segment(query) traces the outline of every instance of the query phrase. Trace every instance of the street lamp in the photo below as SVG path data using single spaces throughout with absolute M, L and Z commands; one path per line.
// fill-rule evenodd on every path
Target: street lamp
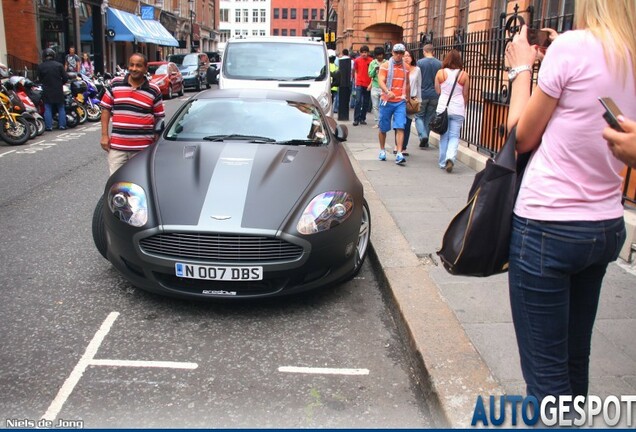
M 187 0 L 190 4 L 190 11 L 189 9 L 190 15 L 190 38 L 191 52 L 195 52 L 194 37 L 193 39 L 194 34 L 193 27 L 193 19 L 196 14 L 194 11 L 194 6 L 195 0 Z

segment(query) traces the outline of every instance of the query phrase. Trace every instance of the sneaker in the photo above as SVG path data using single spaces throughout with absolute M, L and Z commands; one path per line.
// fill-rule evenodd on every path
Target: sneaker
M 363 120 L 363 121 L 360 122 L 361 125 L 367 125 L 367 122 Z
M 402 153 L 397 153 L 395 160 L 395 163 L 399 165 L 404 165 L 406 161 Z
M 381 161 L 385 161 L 386 159 L 386 152 L 385 150 L 381 150 L 379 154 L 378 159 Z
M 425 148 L 429 147 L 428 140 L 428 138 L 422 138 L 420 141 L 419 147 L 421 148 Z
M 353 124 L 353 126 L 357 126 L 359 123 L 356 121 L 354 121 Z
M 407 151 L 403 151 L 402 154 L 402 155 L 406 157 L 410 155 L 409 154 Z
M 445 170 L 449 173 L 451 173 L 453 169 L 454 164 L 451 160 L 447 160 L 445 166 Z
M 51 131 L 54 129 L 50 128 L 45 128 L 45 131 Z

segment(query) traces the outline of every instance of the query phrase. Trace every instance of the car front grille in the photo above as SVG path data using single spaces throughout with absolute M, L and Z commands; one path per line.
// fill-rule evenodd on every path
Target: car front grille
M 262 236 L 235 235 L 202 233 L 162 233 L 140 240 L 140 247 L 144 253 L 171 259 L 188 259 L 213 262 L 266 262 L 270 263 L 295 261 L 300 258 L 303 252 L 302 247 L 277 238 Z

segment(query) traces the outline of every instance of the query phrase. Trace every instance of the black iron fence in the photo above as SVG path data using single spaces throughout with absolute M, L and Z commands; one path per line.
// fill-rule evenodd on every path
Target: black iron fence
M 24 60 L 12 55 L 7 55 L 7 66 L 12 70 L 14 74 L 23 76 L 27 77 L 32 80 L 35 80 L 37 73 L 37 64 Z
M 496 154 L 504 144 L 507 133 L 506 124 L 510 98 L 510 90 L 504 53 L 506 45 L 524 21 L 516 12 L 510 15 L 502 14 L 499 27 L 477 32 L 466 33 L 460 30 L 452 36 L 425 39 L 406 44 L 408 50 L 417 60 L 423 56 L 421 49 L 426 42 L 433 44 L 435 57 L 442 59 L 451 50 L 455 48 L 462 52 L 465 70 L 469 73 L 470 79 L 469 99 L 466 109 L 466 116 L 460 138 L 477 151 L 492 156 Z M 572 15 L 534 21 L 532 17 L 532 8 L 525 12 L 529 14 L 528 21 L 533 23 L 538 27 L 549 27 L 566 30 L 572 27 Z M 624 175 L 623 201 L 636 206 L 636 176 L 632 176 L 632 169 L 626 167 Z M 532 76 L 531 91 L 535 87 L 539 65 L 535 65 Z

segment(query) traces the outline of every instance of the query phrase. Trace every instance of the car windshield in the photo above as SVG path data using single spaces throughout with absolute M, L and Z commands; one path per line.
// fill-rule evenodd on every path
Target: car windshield
M 213 142 L 245 141 L 257 144 L 269 143 L 287 145 L 319 146 L 328 144 L 329 140 L 326 123 L 318 108 L 314 105 L 292 101 L 268 99 L 251 99 L 243 98 L 219 98 L 192 100 L 188 102 L 172 124 L 166 135 L 166 139 L 181 141 L 201 140 Z
M 223 64 L 225 76 L 231 79 L 252 80 L 273 80 L 278 81 L 311 80 L 320 81 L 326 79 L 326 72 L 325 67 L 326 61 L 324 47 L 318 44 L 255 42 L 238 42 L 228 44 L 224 55 L 225 59 Z
M 185 56 L 187 56 L 184 54 L 173 54 L 175 55 L 171 55 L 168 57 L 168 61 L 175 63 L 177 65 L 181 65 Z
M 198 66 L 198 62 L 199 58 L 198 55 L 194 54 L 196 55 L 187 55 L 184 57 L 182 65 L 185 66 Z
M 165 65 L 149 65 L 148 68 L 148 72 L 150 75 L 154 75 L 158 74 L 161 75 L 165 75 L 168 73 L 167 70 L 167 65 L 163 64 Z

